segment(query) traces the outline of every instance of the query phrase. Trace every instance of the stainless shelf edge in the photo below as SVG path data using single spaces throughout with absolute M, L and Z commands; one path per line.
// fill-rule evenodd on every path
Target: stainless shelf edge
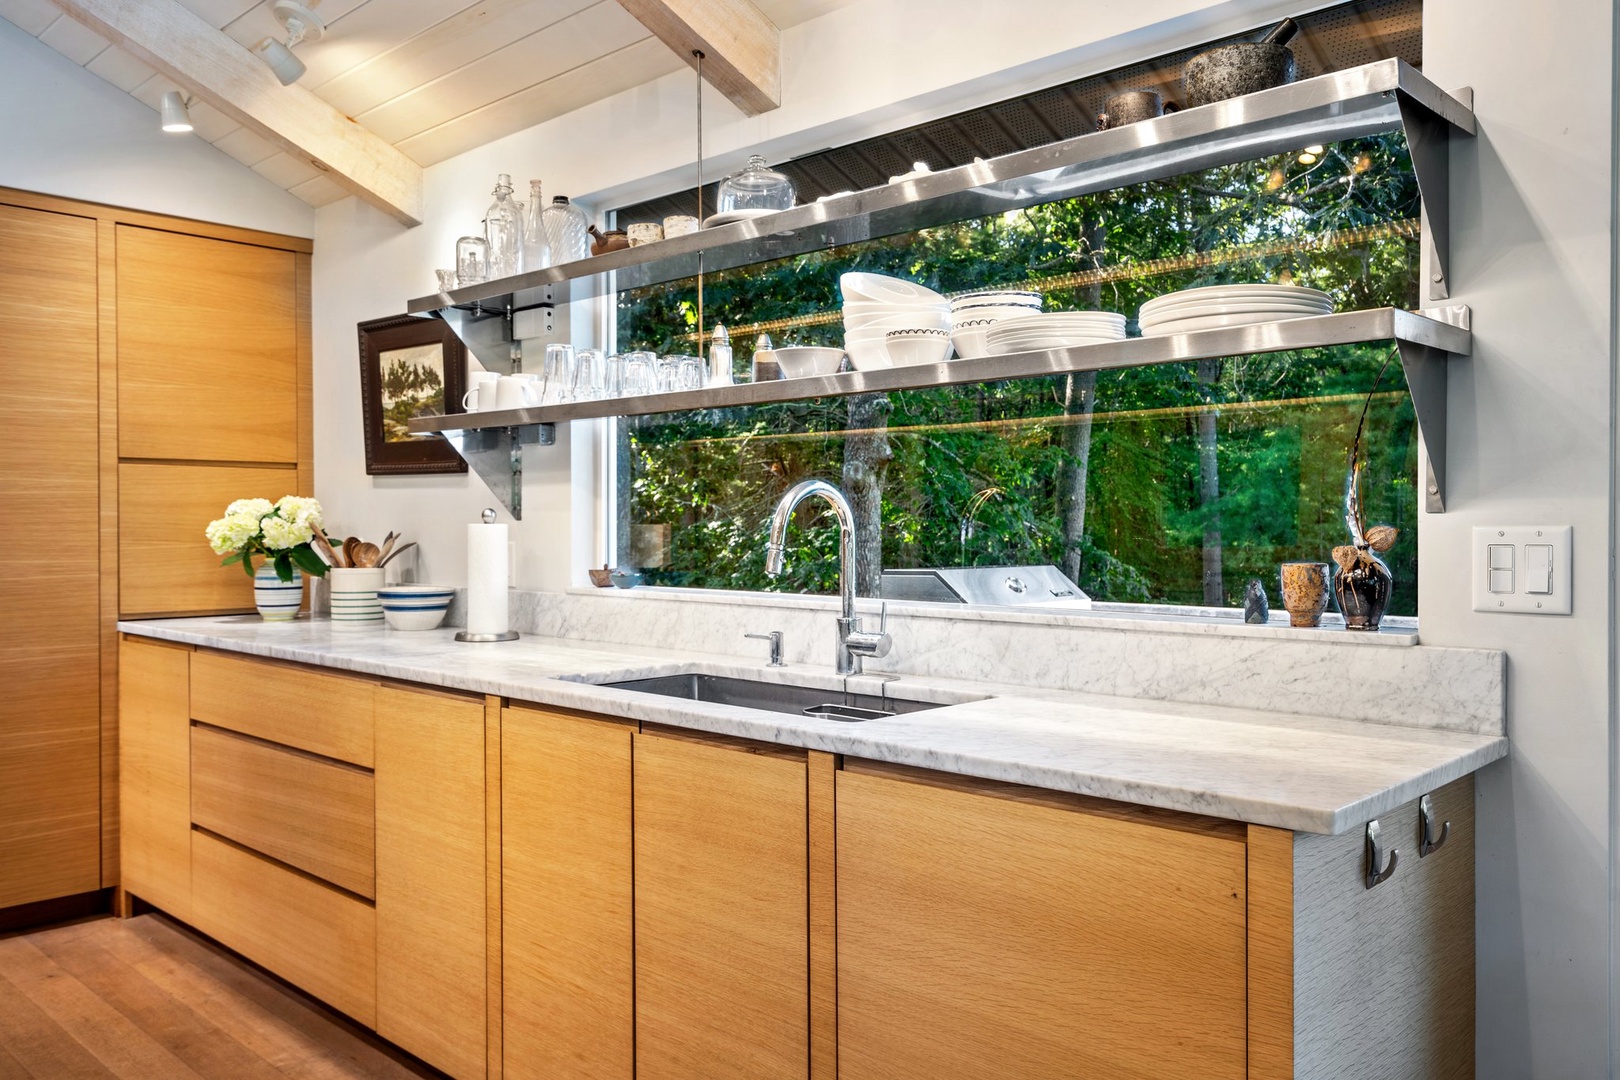
M 510 428 L 588 419 L 764 405 L 807 399 L 1004 381 L 1088 371 L 1391 340 L 1457 356 L 1471 353 L 1471 331 L 1399 308 L 1372 309 L 1163 337 L 1139 338 L 1073 348 L 829 376 L 520 409 L 418 418 L 408 424 L 413 433 Z
M 1396 96 L 1429 112 L 1447 125 L 1471 134 L 1475 129 L 1472 111 L 1402 60 L 1392 58 L 1124 127 L 1098 132 L 793 209 L 771 216 L 409 301 L 408 312 L 419 315 L 453 307 L 505 311 L 544 302 L 538 290 L 564 281 L 597 278 L 618 271 L 620 289 L 693 276 L 703 255 L 705 270 L 723 269 L 1044 202 L 1275 152 L 1318 137 L 1326 141 L 1400 127 L 1403 121 Z

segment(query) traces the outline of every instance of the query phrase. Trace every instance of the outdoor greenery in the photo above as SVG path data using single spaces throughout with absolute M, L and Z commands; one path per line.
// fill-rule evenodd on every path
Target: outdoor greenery
M 624 541 L 621 558 L 644 563 L 648 582 L 696 587 L 836 591 L 836 525 L 818 506 L 806 505 L 791 530 L 787 575 L 771 580 L 763 572 L 764 524 L 779 494 L 796 481 L 818 475 L 846 487 L 866 521 L 862 592 L 875 592 L 877 567 L 1053 562 L 1096 599 L 1241 605 L 1246 580 L 1260 577 L 1278 607 L 1277 564 L 1298 559 L 1324 561 L 1347 537 L 1341 511 L 1346 458 L 1363 403 L 1393 346 L 1377 344 L 746 409 L 677 414 L 623 421 L 622 522 L 669 527 L 657 549 Z M 1047 310 L 1108 309 L 1134 317 L 1143 300 L 1197 285 L 1289 280 L 1329 291 L 1340 309 L 1416 305 L 1418 192 L 1402 136 L 1395 134 L 1331 145 L 1310 164 L 1292 154 L 709 276 L 703 281 L 704 323 L 737 326 L 838 311 L 838 275 L 854 268 L 903 276 L 947 293 L 1069 276 L 1045 288 Z M 1391 364 L 1368 415 L 1363 486 L 1367 517 L 1401 529 L 1387 560 L 1397 580 L 1390 614 L 1416 613 L 1416 426 L 1398 362 Z M 695 280 L 620 295 L 620 346 L 690 353 L 697 320 Z M 841 344 L 837 318 L 774 336 L 777 343 Z M 739 370 L 745 370 L 753 336 L 736 337 Z

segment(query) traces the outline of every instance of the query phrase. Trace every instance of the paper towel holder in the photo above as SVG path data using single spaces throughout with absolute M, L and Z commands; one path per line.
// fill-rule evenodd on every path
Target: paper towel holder
M 473 633 L 463 629 L 455 634 L 454 639 L 459 642 L 478 643 L 485 643 L 517 640 L 521 636 L 518 632 L 509 630 L 504 632 L 492 634 L 486 633 Z M 485 524 L 493 524 L 497 516 L 495 509 L 485 509 L 481 515 L 481 521 Z

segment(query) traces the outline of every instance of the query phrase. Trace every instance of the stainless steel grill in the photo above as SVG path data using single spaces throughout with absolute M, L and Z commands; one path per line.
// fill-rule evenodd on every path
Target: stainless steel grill
M 954 603 L 988 606 L 1057 610 L 1088 610 L 1092 605 L 1090 598 L 1052 564 L 1023 566 L 905 569 L 883 570 L 880 593 L 884 599 Z

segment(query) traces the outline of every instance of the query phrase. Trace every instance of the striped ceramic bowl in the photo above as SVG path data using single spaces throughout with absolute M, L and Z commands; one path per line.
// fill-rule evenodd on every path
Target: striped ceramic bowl
M 413 584 L 389 586 L 379 590 L 379 598 L 387 624 L 395 630 L 434 630 L 443 620 L 454 595 L 454 588 L 433 585 Z

